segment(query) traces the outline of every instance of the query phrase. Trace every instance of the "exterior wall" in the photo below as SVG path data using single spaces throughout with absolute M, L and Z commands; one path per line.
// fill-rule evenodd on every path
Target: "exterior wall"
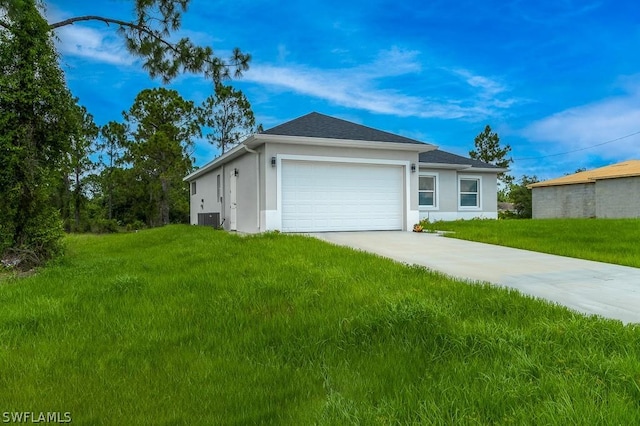
M 428 218 L 436 217 L 440 214 L 454 213 L 458 212 L 457 188 L 458 184 L 457 179 L 457 170 L 442 170 L 439 175 L 439 182 L 438 187 L 440 195 L 439 196 L 440 205 L 436 211 L 428 212 L 431 213 Z M 429 170 L 421 170 L 421 172 L 427 171 Z
M 280 229 L 280 213 L 278 209 L 278 196 L 277 185 L 279 156 L 295 155 L 300 156 L 313 156 L 317 157 L 355 159 L 406 162 L 407 166 L 411 164 L 418 164 L 418 152 L 372 149 L 329 147 L 296 145 L 269 143 L 264 145 L 264 187 L 261 191 L 264 199 L 260 205 L 261 222 L 264 226 L 263 230 Z M 405 214 L 405 230 L 411 230 L 414 223 L 418 222 L 419 218 L 418 207 L 418 172 L 409 174 L 409 206 Z M 271 157 L 276 157 L 276 167 L 271 166 Z
M 597 180 L 595 184 L 596 217 L 601 218 L 635 218 L 640 217 L 640 177 L 626 177 L 628 178 L 606 179 Z
M 224 224 L 225 229 L 230 229 L 230 206 L 231 174 L 236 168 L 238 172 L 236 179 L 236 202 L 237 206 L 236 210 L 237 214 L 236 230 L 240 232 L 253 233 L 260 232 L 259 212 L 258 208 L 259 202 L 259 172 L 261 168 L 259 164 L 259 159 L 260 155 L 249 152 L 231 161 L 225 165 L 225 189 L 224 193 L 226 198 L 224 206 L 226 220 Z
M 201 176 L 196 179 L 196 194 L 192 194 L 190 198 L 190 223 L 196 226 L 198 213 L 219 212 L 223 229 L 230 230 L 230 204 L 231 174 L 235 169 L 239 170 L 236 179 L 236 197 L 237 213 L 236 230 L 242 232 L 255 233 L 260 231 L 259 215 L 258 211 L 260 182 L 258 180 L 259 174 L 265 167 L 259 163 L 262 156 L 259 154 L 247 153 Z M 220 197 L 218 197 L 218 176 L 220 176 Z
M 556 186 L 540 187 L 532 187 L 532 198 L 533 218 L 537 219 L 550 218 L 588 218 L 596 216 L 596 195 L 595 184 L 591 183 L 579 184 Z
M 450 220 L 480 218 L 497 219 L 497 174 L 490 172 L 477 173 L 470 169 L 463 171 L 444 169 L 421 169 L 414 173 L 409 170 L 411 164 L 419 165 L 418 152 L 390 150 L 294 145 L 275 143 L 268 143 L 257 148 L 256 153 L 248 151 L 230 160 L 225 164 L 195 179 L 197 192 L 191 196 L 191 224 L 197 224 L 197 213 L 219 212 L 225 229 L 230 230 L 230 193 L 231 173 L 237 168 L 236 187 L 237 218 L 236 229 L 241 232 L 253 233 L 281 228 L 281 213 L 278 209 L 278 170 L 283 160 L 290 156 L 299 156 L 341 159 L 377 163 L 388 162 L 405 167 L 405 193 L 409 200 L 405 204 L 405 219 L 404 228 L 409 231 L 420 220 Z M 459 176 L 477 177 L 481 179 L 480 196 L 480 208 L 459 208 Z M 437 204 L 435 208 L 418 208 L 418 177 L 423 172 L 435 174 L 437 178 Z M 217 175 L 221 176 L 221 195 L 217 196 Z M 271 164 L 275 157 L 275 167 Z
M 491 173 L 482 173 L 480 174 L 483 178 L 482 191 L 482 198 L 483 214 L 482 218 L 488 218 L 497 219 L 498 215 L 498 200 L 497 195 L 498 191 L 497 174 Z
M 468 219 L 480 218 L 493 219 L 497 219 L 497 173 L 476 173 L 471 169 L 461 171 L 442 169 L 434 169 L 420 168 L 420 174 L 433 174 L 437 176 L 437 182 L 436 186 L 437 196 L 437 203 L 436 207 L 420 207 L 420 220 L 426 219 L 430 221 Z M 481 179 L 480 196 L 480 208 L 461 208 L 459 205 L 459 194 L 458 179 L 465 176 L 474 178 L 478 177 Z
M 222 168 L 218 168 L 200 177 L 194 181 L 196 184 L 196 194 L 191 194 L 191 186 L 190 189 L 190 222 L 193 226 L 198 224 L 198 213 L 208 213 L 217 212 L 221 214 L 221 222 L 224 217 L 221 200 L 217 198 L 217 175 L 222 174 Z

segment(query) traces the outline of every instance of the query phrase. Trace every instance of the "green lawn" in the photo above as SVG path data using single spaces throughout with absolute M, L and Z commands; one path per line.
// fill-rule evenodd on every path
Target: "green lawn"
M 457 282 L 417 267 L 410 267 L 305 237 L 274 234 L 243 237 L 199 227 L 173 226 L 134 233 L 103 236 L 70 236 L 66 258 L 28 278 L 0 280 L 0 412 L 70 412 L 74 423 L 109 424 L 553 424 L 640 424 L 640 327 L 578 315 L 560 307 L 523 297 L 512 291 Z
M 500 245 L 572 257 L 636 267 L 640 267 L 640 219 L 546 219 L 542 220 L 476 220 L 428 223 L 424 224 L 426 230 L 454 231 L 454 233 L 446 235 L 451 237 Z

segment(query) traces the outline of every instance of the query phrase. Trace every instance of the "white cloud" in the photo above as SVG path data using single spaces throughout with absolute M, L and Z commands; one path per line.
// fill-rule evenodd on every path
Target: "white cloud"
M 542 119 L 525 128 L 522 133 L 528 139 L 546 144 L 551 154 L 562 152 L 576 151 L 575 156 L 596 155 L 603 158 L 616 159 L 640 158 L 640 134 L 619 140 L 617 139 L 640 131 L 640 77 L 629 89 L 625 95 L 605 99 L 597 102 L 568 109 Z
M 387 90 L 368 90 L 361 85 L 362 79 L 358 77 L 353 79 L 345 78 L 342 71 L 324 71 L 302 67 L 289 68 L 254 65 L 245 75 L 244 80 L 257 83 L 280 87 L 302 94 L 327 100 L 340 105 L 373 111 L 380 113 L 399 115 L 412 115 L 407 111 L 416 109 L 420 100 Z
M 484 76 L 474 74 L 469 70 L 457 68 L 457 69 L 450 70 L 453 74 L 463 79 L 469 86 L 480 89 L 479 94 L 485 97 L 491 97 L 506 91 L 506 88 L 498 82 Z
M 408 74 L 418 73 L 422 70 L 422 66 L 418 59 L 420 52 L 415 50 L 405 50 L 394 46 L 390 49 L 380 51 L 372 64 L 366 64 L 360 67 L 361 71 L 372 77 L 386 77 L 403 75 Z
M 67 55 L 85 58 L 93 61 L 115 65 L 130 65 L 135 62 L 135 58 L 128 53 L 124 47 L 123 41 L 115 38 L 112 34 L 83 26 L 70 25 L 61 28 L 56 32 L 59 39 L 58 46 L 60 51 L 63 55 Z
M 254 63 L 251 68 L 244 76 L 243 80 L 278 88 L 321 99 L 346 107 L 370 111 L 376 113 L 407 117 L 478 120 L 493 115 L 516 102 L 511 99 L 499 99 L 498 95 L 508 91 L 503 85 L 489 78 L 474 74 L 466 69 L 447 70 L 440 68 L 435 72 L 423 72 L 423 65 L 418 59 L 421 52 L 394 47 L 380 52 L 372 62 L 349 68 L 336 68 L 322 69 L 299 65 L 281 66 Z M 385 79 L 408 76 L 412 79 L 411 85 L 400 87 L 397 82 L 394 88 L 384 88 Z M 424 92 L 423 86 L 434 88 L 428 97 L 404 93 L 409 87 L 418 87 Z M 458 98 L 441 90 L 445 84 L 461 86 L 462 95 Z

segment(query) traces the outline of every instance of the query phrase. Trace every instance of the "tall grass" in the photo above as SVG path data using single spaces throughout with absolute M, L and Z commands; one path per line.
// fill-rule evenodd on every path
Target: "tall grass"
M 427 230 L 453 231 L 453 234 L 446 234 L 451 237 L 512 247 L 565 256 L 635 267 L 640 267 L 640 219 L 546 219 L 542 220 L 476 220 L 428 223 L 424 225 Z
M 70 411 L 74 422 L 105 424 L 486 424 L 521 423 L 538 424 L 640 424 L 640 328 L 613 321 L 587 317 L 501 289 L 452 281 L 442 275 L 304 237 L 272 234 L 243 237 L 199 227 L 173 226 L 134 234 L 69 237 L 67 258 L 32 277 L 0 281 L 0 411 Z

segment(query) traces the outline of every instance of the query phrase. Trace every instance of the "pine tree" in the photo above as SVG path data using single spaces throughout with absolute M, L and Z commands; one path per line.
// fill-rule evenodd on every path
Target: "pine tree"
M 503 148 L 500 144 L 500 140 L 498 134 L 492 131 L 490 126 L 486 124 L 484 131 L 477 135 L 474 141 L 475 149 L 469 152 L 470 157 L 505 169 L 509 167 L 513 160 L 507 157 L 512 148 L 507 144 Z M 508 186 L 513 181 L 513 177 L 505 172 L 498 174 L 498 179 Z

